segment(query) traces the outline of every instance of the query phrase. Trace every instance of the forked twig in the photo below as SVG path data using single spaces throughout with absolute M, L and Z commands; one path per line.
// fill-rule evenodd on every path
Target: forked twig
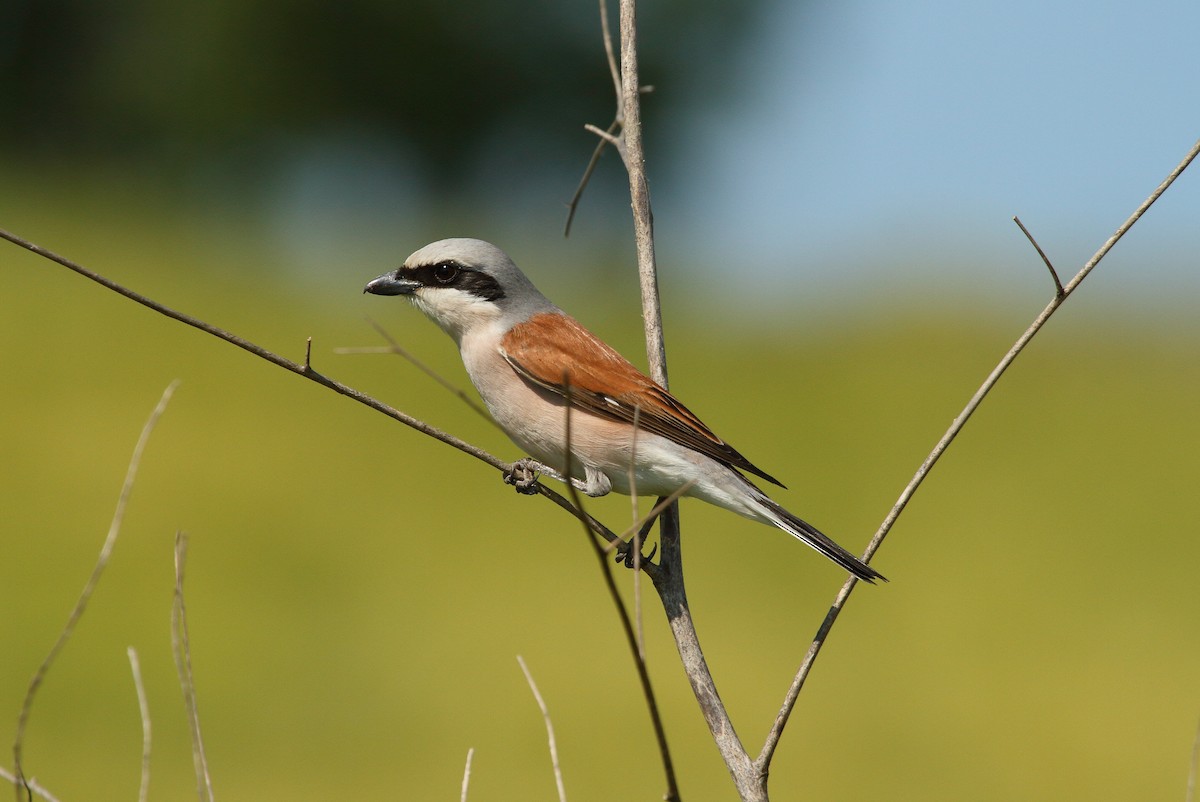
M 594 149 L 579 183 L 567 205 L 568 211 L 566 222 L 564 228 L 564 237 L 569 237 L 573 220 L 586 189 L 604 151 L 609 144 L 620 142 L 614 137 L 620 126 L 619 120 L 614 120 L 605 132 L 591 125 L 585 125 L 585 129 L 598 134 L 599 140 Z
M 22 758 L 25 730 L 36 694 L 51 666 L 70 638 L 89 602 L 108 563 L 120 532 L 142 457 L 150 436 L 166 408 L 180 381 L 176 380 L 167 386 L 143 427 L 134 448 L 109 529 L 92 572 L 55 643 L 36 671 L 27 689 L 18 717 L 13 747 L 15 782 L 18 801 L 24 789 L 31 800 L 32 788 L 26 783 Z
M 46 789 L 33 777 L 24 778 L 18 783 L 17 777 L 2 767 L 0 767 L 0 777 L 11 783 L 17 788 L 18 798 L 18 802 L 20 799 L 20 791 L 23 787 L 27 794 L 27 799 L 32 800 L 33 793 L 37 795 L 47 802 L 59 802 L 58 798 L 53 795 Z
M 585 126 L 585 129 L 598 134 L 600 138 L 595 147 L 579 183 L 568 205 L 568 213 L 564 229 L 564 237 L 569 237 L 572 223 L 583 194 L 607 145 L 614 144 L 624 160 L 623 148 L 615 136 L 622 126 L 624 117 L 623 105 L 621 95 L 621 78 L 613 43 L 606 0 L 598 0 L 603 42 L 610 73 L 614 86 L 614 95 L 616 102 L 616 109 L 613 120 L 606 131 L 601 131 L 593 126 Z
M 542 715 L 547 734 L 550 754 L 558 795 L 560 802 L 566 802 L 566 793 L 557 748 L 557 744 L 552 721 L 546 704 L 525 662 L 518 654 L 516 658 L 534 697 L 537 705 Z
M 1182 173 L 1200 152 L 1199 139 L 1182 160 L 1163 181 L 1114 233 L 1047 305 L 994 368 L 920 466 L 871 540 L 863 556 L 863 562 L 869 562 L 927 475 L 1007 369 L 1049 319 L 1115 245 Z M 801 689 L 831 629 L 857 583 L 851 576 L 841 588 L 820 627 L 790 687 L 757 761 L 764 770 L 768 767 L 780 736 Z

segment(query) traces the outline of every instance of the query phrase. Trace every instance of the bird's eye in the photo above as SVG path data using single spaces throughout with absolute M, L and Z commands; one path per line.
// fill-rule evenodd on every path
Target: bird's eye
M 433 271 L 433 275 L 436 281 L 441 284 L 450 284 L 457 276 L 459 272 L 458 266 L 451 262 L 443 262 L 434 266 Z

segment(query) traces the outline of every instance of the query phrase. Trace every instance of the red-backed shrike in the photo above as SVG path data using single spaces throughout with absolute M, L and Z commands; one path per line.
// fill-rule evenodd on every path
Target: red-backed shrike
M 667 496 L 692 482 L 685 494 L 784 530 L 868 583 L 884 577 L 812 526 L 779 506 L 738 471 L 748 472 L 776 485 L 782 485 L 717 436 L 680 402 L 545 297 L 501 249 L 480 240 L 459 238 L 437 241 L 413 253 L 402 266 L 367 283 L 365 292 L 380 295 L 405 295 L 457 342 L 468 375 L 497 423 L 522 450 L 548 467 L 564 468 L 566 439 L 565 406 L 571 404 L 571 473 L 577 487 L 592 496 L 631 492 L 630 473 L 638 494 Z

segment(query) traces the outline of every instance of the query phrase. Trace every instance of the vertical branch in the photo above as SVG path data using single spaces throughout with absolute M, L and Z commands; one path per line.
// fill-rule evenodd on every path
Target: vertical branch
M 640 115 L 640 91 L 637 50 L 636 0 L 620 0 L 621 71 L 622 105 L 624 115 L 623 139 L 629 180 L 649 369 L 651 377 L 664 388 L 668 389 L 668 380 L 653 236 L 653 220 L 648 183 L 645 171 L 645 158 Z
M 663 604 L 686 673 L 706 722 L 743 800 L 766 800 L 765 774 L 759 774 L 735 732 L 702 652 L 688 605 L 683 575 L 678 503 L 667 506 L 660 520 L 661 559 L 658 573 L 652 577 Z M 640 86 L 637 49 L 636 0 L 620 0 L 621 88 L 624 122 L 621 138 L 629 181 L 647 353 L 650 376 L 665 389 L 669 387 L 653 232 L 653 215 L 647 178 L 640 112 Z

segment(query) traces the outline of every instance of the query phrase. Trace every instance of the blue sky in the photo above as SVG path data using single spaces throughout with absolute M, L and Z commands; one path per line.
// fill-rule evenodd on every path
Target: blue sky
M 661 249 L 705 254 L 703 261 L 720 269 L 753 261 L 756 272 L 834 291 L 872 280 L 885 287 L 905 284 L 915 264 L 954 283 L 1005 283 L 996 270 L 1040 264 L 1011 219 L 1017 213 L 1065 273 L 1073 273 L 1200 138 L 1200 2 L 981 2 L 853 0 L 818 7 L 778 2 L 734 69 L 742 89 L 735 103 L 703 112 L 686 137 L 693 170 L 677 186 L 659 191 L 658 228 Z M 1200 165 L 1194 165 L 1114 254 L 1140 263 L 1111 286 L 1146 288 L 1146 272 L 1194 290 L 1200 287 Z

